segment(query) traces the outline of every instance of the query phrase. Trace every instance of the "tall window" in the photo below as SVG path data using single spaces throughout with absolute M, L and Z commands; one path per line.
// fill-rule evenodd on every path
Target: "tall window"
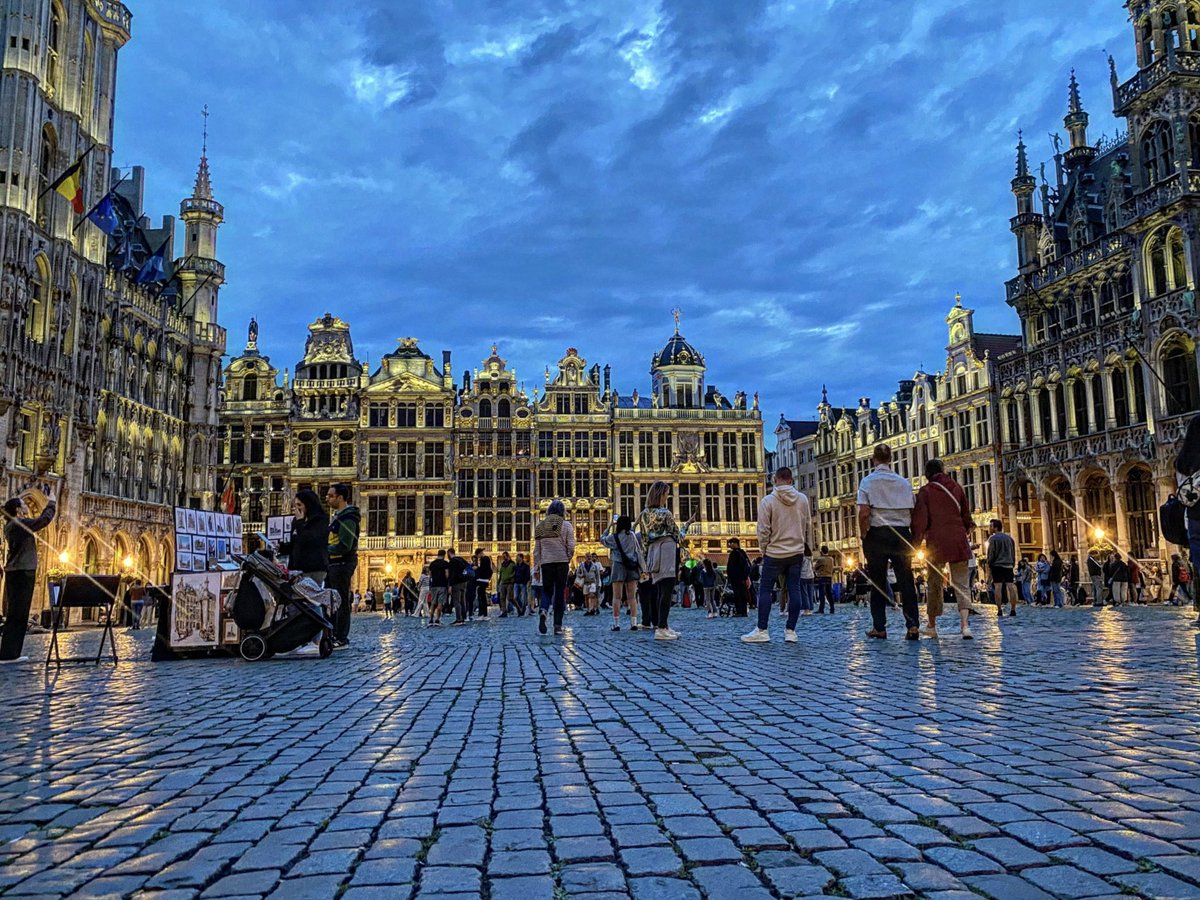
M 742 464 L 745 469 L 754 470 L 758 468 L 757 437 L 754 433 L 746 433 L 742 435 Z
M 715 484 L 711 484 L 706 487 L 705 494 L 705 520 L 711 522 L 716 522 L 722 520 L 720 486 Z
M 529 500 L 532 496 L 532 472 L 529 470 L 518 470 L 514 475 L 514 491 L 516 499 Z
M 665 470 L 671 468 L 672 458 L 672 446 L 671 435 L 666 432 L 659 432 L 657 436 L 657 462 L 659 468 Z
M 551 499 L 556 497 L 556 486 L 555 482 L 554 471 L 546 469 L 538 472 L 538 493 L 540 498 L 545 499 Z
M 1075 413 L 1075 425 L 1077 433 L 1081 436 L 1085 436 L 1090 433 L 1086 384 L 1084 377 L 1079 377 L 1074 382 L 1072 387 Z
M 413 441 L 402 441 L 397 444 L 397 478 L 417 478 L 417 443 Z
M 505 500 L 509 500 L 513 498 L 513 471 L 509 469 L 498 469 L 495 474 L 495 495 L 497 499 Z
M 440 428 L 444 427 L 445 419 L 445 410 L 443 406 L 439 404 L 426 404 L 424 422 L 426 428 Z
M 440 494 L 427 494 L 423 498 L 424 505 L 423 520 L 423 531 L 425 535 L 439 535 L 443 533 L 444 527 L 444 497 Z
M 402 402 L 397 405 L 397 419 L 396 423 L 397 427 L 416 427 L 417 421 L 417 404 L 414 402 Z
M 424 478 L 444 478 L 446 470 L 445 442 L 424 442 Z
M 574 433 L 574 457 L 578 459 L 586 459 L 589 454 L 589 437 L 588 433 L 583 431 Z
M 49 186 L 57 176 L 55 169 L 57 153 L 57 143 L 54 131 L 48 124 L 43 130 L 39 158 L 39 181 L 36 212 L 37 222 L 44 230 L 49 228 L 49 212 L 57 194 L 52 191 L 48 191 Z
M 604 459 L 608 457 L 608 435 L 602 431 L 594 431 L 592 434 L 592 456 L 596 459 Z
M 646 432 L 638 432 L 638 464 L 641 469 L 653 469 L 653 437 L 652 433 Z
M 62 63 L 60 56 L 64 26 L 61 12 L 57 4 L 53 4 L 51 13 L 47 47 L 48 56 L 47 65 L 48 93 L 53 97 L 58 93 Z
M 342 431 L 338 448 L 338 466 L 342 468 L 354 467 L 354 446 L 352 433 Z
M 553 433 L 549 431 L 538 431 L 538 454 L 540 458 L 547 459 L 553 457 Z
M 1145 385 L 1143 374 L 1143 368 L 1140 362 L 1136 361 L 1131 364 L 1131 371 L 1133 386 L 1133 409 L 1136 423 L 1145 423 L 1147 419 L 1147 409 Z
M 738 486 L 735 484 L 726 484 L 724 488 L 725 516 L 725 521 L 734 522 L 740 521 L 740 508 L 738 492 Z
M 1162 359 L 1163 380 L 1165 384 L 1167 415 L 1180 415 L 1197 410 L 1199 392 L 1197 388 L 1196 360 L 1194 350 L 1177 343 L 1164 352 Z
M 396 535 L 410 536 L 416 534 L 417 513 L 416 508 L 418 499 L 413 495 L 398 495 L 396 499 L 396 512 L 395 531 Z
M 686 521 L 694 515 L 698 516 L 701 511 L 700 500 L 700 485 L 695 483 L 684 483 L 677 486 L 677 513 L 681 522 Z
M 529 543 L 532 539 L 532 522 L 530 514 L 525 512 L 519 512 L 516 514 L 515 527 L 515 542 L 523 547 Z
M 719 437 L 716 432 L 705 432 L 703 435 L 703 458 L 706 464 L 711 468 L 717 468 L 719 464 L 719 454 L 718 445 Z
M 318 468 L 328 468 L 333 466 L 333 436 L 331 431 L 324 430 L 318 433 L 317 455 L 316 464 Z
M 31 296 L 29 312 L 26 321 L 26 333 L 29 339 L 41 345 L 46 339 L 48 322 L 50 318 L 50 303 L 51 285 L 50 272 L 44 256 L 39 255 L 36 260 L 34 279 L 31 286 Z
M 620 515 L 629 516 L 633 518 L 638 515 L 636 486 L 633 484 L 623 483 L 619 486 L 618 509 Z
M 1130 551 L 1135 557 L 1142 558 L 1149 556 L 1149 549 L 1156 547 L 1158 542 L 1156 504 L 1152 474 L 1143 468 L 1134 468 L 1129 473 L 1127 481 L 1125 503 L 1129 526 Z
M 368 443 L 368 478 L 386 479 L 390 477 L 388 464 L 389 448 L 387 442 L 372 441 Z
M 1149 186 L 1167 178 L 1172 174 L 1173 140 L 1169 124 L 1162 120 L 1156 120 L 1142 133 L 1141 148 L 1144 185 Z
M 624 431 L 619 433 L 618 438 L 618 466 L 622 468 L 633 468 L 633 432 Z
M 369 427 L 388 427 L 388 405 L 385 403 L 373 403 L 368 404 L 368 423 Z
M 488 469 L 480 469 L 477 475 L 477 496 L 481 499 L 492 499 L 495 495 L 495 474 L 494 470 Z
M 502 511 L 497 513 L 496 518 L 496 538 L 496 542 L 505 544 L 513 542 L 513 512 Z
M 1107 377 L 1111 380 L 1111 386 L 1113 398 L 1113 415 L 1118 426 L 1123 426 L 1129 423 L 1129 409 L 1126 371 L 1121 368 L 1114 368 L 1109 372 Z
M 388 535 L 388 496 L 368 496 L 367 519 L 367 534 L 373 536 Z

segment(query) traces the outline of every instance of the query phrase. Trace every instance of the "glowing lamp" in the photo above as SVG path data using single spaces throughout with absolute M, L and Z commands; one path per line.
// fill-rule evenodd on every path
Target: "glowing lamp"
M 70 556 L 68 551 L 65 549 L 58 554 L 58 560 L 60 564 L 66 564 L 69 562 Z
M 1098 527 L 1093 530 L 1093 535 L 1094 539 L 1098 541 L 1102 540 L 1105 536 L 1105 532 L 1103 528 Z
M 131 556 L 127 556 L 122 560 L 122 564 L 125 569 L 132 569 L 134 564 L 134 560 Z

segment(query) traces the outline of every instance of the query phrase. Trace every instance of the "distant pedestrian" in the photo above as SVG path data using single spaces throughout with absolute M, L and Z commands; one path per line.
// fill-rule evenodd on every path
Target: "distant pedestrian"
M 835 572 L 835 563 L 827 546 L 821 545 L 819 553 L 813 561 L 813 566 L 816 582 L 816 594 L 819 607 L 817 611 L 821 614 L 825 613 L 826 600 L 828 600 L 829 613 L 833 614 L 835 610 L 835 601 L 833 591 L 833 579 Z
M 1029 564 L 1027 555 L 1021 554 L 1014 572 L 1014 576 L 1020 599 L 1027 605 L 1034 605 L 1034 598 L 1031 589 L 1031 582 L 1033 570 Z
M 411 571 L 406 571 L 400 583 L 399 590 L 393 589 L 393 603 L 395 611 L 402 611 L 405 616 L 412 616 L 420 599 L 420 584 L 413 576 Z
M 1052 549 L 1050 553 L 1050 559 L 1048 583 L 1050 595 L 1056 608 L 1064 608 L 1063 582 L 1064 576 L 1064 566 L 1063 561 L 1057 551 Z
M 430 588 L 430 626 L 440 626 L 442 614 L 451 601 L 449 576 L 450 572 L 449 557 L 454 551 L 447 549 L 438 551 L 435 560 L 429 564 Z
M 733 593 L 734 617 L 747 617 L 750 594 L 750 586 L 751 564 L 748 556 L 742 548 L 738 538 L 732 538 L 727 543 L 728 556 L 726 570 L 726 576 L 730 587 Z
M 987 562 L 995 597 L 998 616 L 1003 616 L 1005 601 L 1009 603 L 1009 617 L 1016 617 L 1017 594 L 1014 576 L 1016 549 L 1015 543 L 1011 536 L 1003 531 L 1003 521 L 997 518 L 991 520 L 990 526 L 991 530 L 987 544 Z
M 510 607 L 513 603 L 513 592 L 516 564 L 511 558 L 509 552 L 503 551 L 497 571 L 497 592 L 500 609 L 500 618 L 508 617 Z
M 513 579 L 513 601 L 519 616 L 524 616 L 528 612 L 532 611 L 530 607 L 529 587 L 531 578 L 531 570 L 524 553 L 517 555 Z
M 613 593 L 612 611 L 613 619 L 611 630 L 620 631 L 620 611 L 623 603 L 627 606 L 631 631 L 639 630 L 637 588 L 638 582 L 646 570 L 646 561 L 637 533 L 633 530 L 632 519 L 628 516 L 619 516 L 611 529 L 607 529 L 600 537 L 601 544 L 610 550 L 612 564 L 611 581 Z
M 386 585 L 382 593 L 382 597 L 383 609 L 385 618 L 391 617 L 393 613 L 393 593 L 390 585 Z
M 418 595 L 417 603 L 413 614 L 422 620 L 431 612 L 431 584 L 430 565 L 424 565 L 417 585 Z
M 586 609 L 585 616 L 599 616 L 599 599 L 602 589 L 603 569 L 594 554 L 588 553 L 577 570 L 576 580 L 582 592 Z
M 1039 603 L 1048 603 L 1051 591 L 1050 586 L 1050 563 L 1045 553 L 1039 554 L 1034 568 L 1036 573 L 1037 585 L 1037 597 Z
M 926 483 L 917 494 L 913 515 L 912 540 L 914 548 L 925 544 L 926 550 L 928 588 L 926 602 L 927 625 L 922 631 L 927 637 L 938 638 L 937 620 L 944 610 L 945 588 L 944 566 L 949 568 L 950 585 L 959 612 L 961 637 L 965 640 L 974 639 L 969 624 L 971 599 L 968 562 L 972 554 L 969 537 L 974 524 L 965 492 L 955 479 L 946 472 L 942 460 L 934 458 L 925 464 Z
M 473 600 L 475 588 L 475 570 L 467 560 L 450 548 L 447 552 L 447 561 L 449 565 L 449 581 L 451 602 L 455 613 L 455 626 L 465 626 L 469 621 L 471 604 Z
M 696 518 L 695 514 L 680 527 L 669 507 L 670 487 L 665 481 L 655 481 L 647 493 L 646 507 L 639 516 L 638 528 L 646 544 L 647 575 L 655 588 L 655 612 L 654 619 L 656 640 L 677 640 L 680 634 L 669 627 L 668 619 L 680 561 L 680 546 L 687 530 Z
M 0 636 L 0 663 L 26 662 L 29 658 L 22 655 L 23 644 L 29 624 L 30 611 L 38 566 L 37 533 L 49 526 L 55 516 L 56 504 L 55 492 L 49 490 L 47 504 L 38 517 L 30 517 L 24 496 L 10 499 L 3 505 L 4 523 L 3 532 L 7 547 L 7 560 L 4 568 L 6 616 Z
M 481 547 L 475 551 L 474 567 L 475 571 L 475 586 L 476 616 L 483 621 L 488 618 L 490 597 L 489 590 L 493 572 L 493 565 L 491 559 Z
M 574 527 L 565 517 L 565 506 L 562 500 L 556 499 L 549 504 L 546 516 L 535 528 L 534 572 L 535 581 L 542 582 L 542 598 L 539 609 L 539 633 L 547 634 L 546 614 L 552 608 L 554 635 L 561 635 L 565 606 L 565 597 L 568 585 L 568 573 L 571 560 L 574 555 L 576 543 Z
M 788 467 L 780 467 L 773 475 L 773 489 L 759 504 L 757 524 L 758 543 L 763 555 L 763 562 L 757 613 L 757 627 L 740 638 L 745 643 L 770 643 L 768 625 L 772 605 L 770 590 L 779 578 L 785 578 L 788 598 L 788 611 L 785 626 L 785 642 L 796 642 L 795 626 L 801 611 L 801 574 L 811 529 L 811 511 L 807 496 L 795 488 L 792 470 Z
M 1087 571 L 1092 590 L 1092 606 L 1097 607 L 1104 607 L 1104 572 L 1102 563 L 1095 551 L 1089 551 L 1086 560 Z
M 874 449 L 872 457 L 874 468 L 860 483 L 857 497 L 859 529 L 871 591 L 872 629 L 866 633 L 870 638 L 885 639 L 888 602 L 886 588 L 888 567 L 892 566 L 902 599 L 907 640 L 919 640 L 919 611 L 911 566 L 912 513 L 915 501 L 909 481 L 891 470 L 892 450 L 887 443 L 879 443 Z
M 1130 578 L 1129 567 L 1119 552 L 1114 552 L 1109 554 L 1107 562 L 1105 575 L 1114 606 L 1125 606 L 1129 601 L 1129 584 Z

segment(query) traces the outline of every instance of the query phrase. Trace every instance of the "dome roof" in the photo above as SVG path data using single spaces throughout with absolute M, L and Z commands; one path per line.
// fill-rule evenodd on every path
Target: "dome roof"
M 668 341 L 662 350 L 655 356 L 652 364 L 654 367 L 687 365 L 703 367 L 705 365 L 703 357 L 677 330 Z

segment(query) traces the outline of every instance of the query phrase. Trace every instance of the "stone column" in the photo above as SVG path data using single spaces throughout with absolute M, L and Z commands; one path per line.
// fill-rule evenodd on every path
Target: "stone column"
M 1129 530 L 1129 524 L 1127 519 L 1125 493 L 1127 485 L 1127 480 L 1111 482 L 1114 501 L 1114 507 L 1116 522 L 1116 546 L 1124 554 L 1131 552 Z
M 1050 411 L 1051 428 L 1052 440 L 1061 440 L 1065 436 L 1059 433 L 1058 416 L 1057 390 L 1052 387 L 1047 389 L 1047 395 L 1049 399 Z
M 1066 404 L 1067 432 L 1068 439 L 1074 439 L 1078 437 L 1077 419 L 1074 395 L 1074 389 L 1075 379 L 1070 379 L 1064 383 L 1064 395 Z
M 1030 392 L 1030 416 L 1034 443 L 1041 444 L 1046 440 L 1046 436 L 1042 433 L 1040 414 L 1042 400 L 1041 391 Z
M 1101 370 L 1100 376 L 1105 404 L 1105 422 L 1104 426 L 1106 430 L 1114 430 L 1118 425 L 1116 420 L 1114 396 L 1112 384 L 1112 378 L 1115 373 L 1111 370 Z
M 1028 395 L 1018 394 L 1014 401 L 1017 406 L 1017 443 L 1020 448 L 1026 446 L 1027 438 L 1025 424 L 1025 405 Z
M 1127 410 L 1127 422 L 1118 424 L 1127 425 L 1137 424 L 1137 408 L 1133 366 L 1126 366 L 1123 370 L 1123 376 L 1126 382 Z
M 1059 503 L 1049 493 L 1048 489 L 1039 486 L 1038 493 L 1041 528 L 1041 536 L 1040 549 L 1050 549 L 1054 548 L 1053 542 L 1054 538 L 1050 510 L 1052 504 Z

